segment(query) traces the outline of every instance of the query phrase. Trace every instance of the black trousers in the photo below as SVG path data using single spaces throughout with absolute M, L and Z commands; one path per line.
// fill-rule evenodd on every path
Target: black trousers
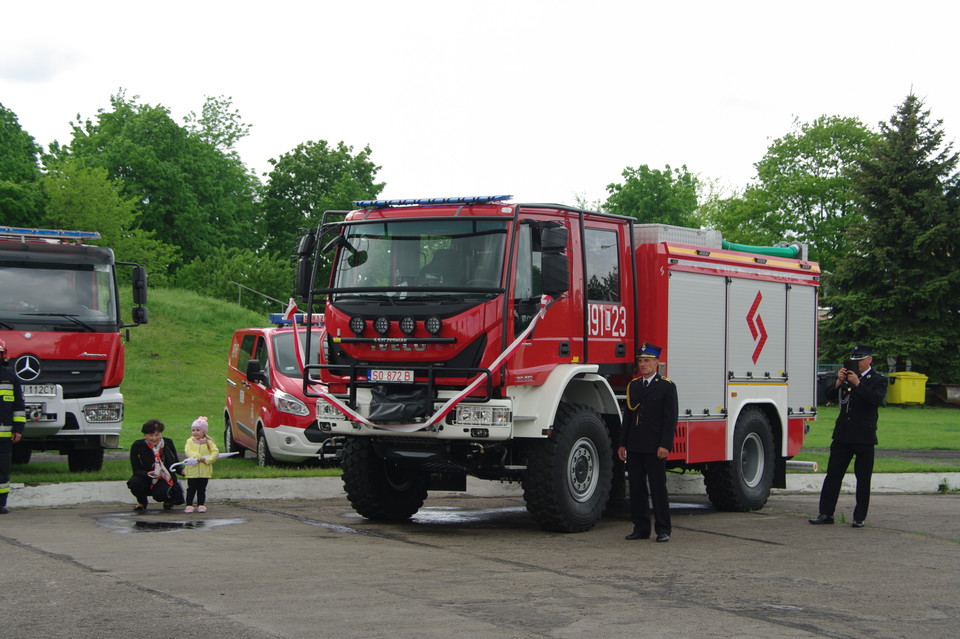
M 652 495 L 654 517 L 654 529 L 657 534 L 671 534 L 672 530 L 669 505 L 669 499 L 666 484 L 666 460 L 657 458 L 656 453 L 640 453 L 628 451 L 626 465 L 628 475 L 630 494 L 631 516 L 635 531 L 642 536 L 648 536 L 650 532 L 650 517 L 648 501 Z M 649 493 L 647 487 L 649 481 Z
M 9 484 L 11 476 L 12 458 L 12 439 L 8 437 L 0 437 L 0 507 L 6 507 L 9 489 Z
M 175 478 L 172 486 L 161 480 L 157 482 L 151 487 L 151 479 L 140 476 L 134 475 L 127 482 L 128 487 L 138 503 L 146 505 L 150 496 L 157 502 L 171 503 L 175 505 L 183 504 L 184 502 L 182 486 Z
M 187 478 L 186 504 L 193 505 L 194 499 L 196 496 L 197 505 L 205 505 L 206 488 L 210 478 L 198 478 Z
M 832 441 L 827 470 L 820 496 L 819 513 L 833 517 L 841 489 L 843 479 L 851 460 L 855 458 L 854 469 L 856 480 L 856 504 L 853 515 L 854 521 L 865 521 L 869 505 L 872 475 L 875 455 L 875 444 L 850 444 Z

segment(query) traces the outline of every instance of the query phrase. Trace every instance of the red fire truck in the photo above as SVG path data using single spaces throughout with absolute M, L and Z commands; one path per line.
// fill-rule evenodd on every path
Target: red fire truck
M 123 416 L 123 398 L 119 390 L 124 368 L 124 352 L 120 330 L 147 322 L 145 269 L 133 263 L 115 262 L 112 249 L 82 243 L 100 238 L 96 232 L 0 227 L 0 334 L 6 343 L 11 367 L 23 385 L 27 418 L 23 439 L 13 449 L 14 463 L 28 463 L 33 450 L 66 453 L 70 471 L 100 470 L 105 448 L 118 448 Z M 133 324 L 122 324 L 118 297 L 116 265 L 133 265 Z
M 326 331 L 319 354 L 306 355 L 328 388 L 317 392 L 320 428 L 346 438 L 341 462 L 346 493 L 357 512 L 370 519 L 403 520 L 417 513 L 430 489 L 465 489 L 466 477 L 521 482 L 528 511 L 544 529 L 569 532 L 589 530 L 603 513 L 612 488 L 622 490 L 623 472 L 614 456 L 626 384 L 634 374 L 635 349 L 642 340 L 663 346 L 660 372 L 677 383 L 680 418 L 668 468 L 701 471 L 713 505 L 726 511 L 762 508 L 772 487 L 785 486 L 786 461 L 799 452 L 815 408 L 818 265 L 806 260 L 801 245 L 763 249 L 725 244 L 718 232 L 657 225 L 561 205 L 509 203 L 509 195 L 465 198 L 355 202 L 358 208 L 323 224 L 300 240 L 297 293 L 310 307 L 323 301 Z M 314 284 L 320 261 L 333 257 L 330 286 Z

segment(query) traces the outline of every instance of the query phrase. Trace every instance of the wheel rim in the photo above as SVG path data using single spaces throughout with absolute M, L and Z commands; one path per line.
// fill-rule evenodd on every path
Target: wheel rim
M 259 465 L 262 466 L 266 465 L 266 444 L 265 440 L 261 434 L 257 441 L 257 456 Z
M 581 438 L 573 446 L 568 457 L 567 472 L 567 483 L 570 493 L 577 502 L 585 502 L 593 496 L 599 481 L 597 448 L 592 440 L 588 438 Z
M 745 438 L 741 447 L 741 476 L 746 486 L 753 488 L 759 485 L 764 472 L 764 467 L 765 463 L 763 451 L 763 444 L 759 436 L 755 433 L 749 433 Z

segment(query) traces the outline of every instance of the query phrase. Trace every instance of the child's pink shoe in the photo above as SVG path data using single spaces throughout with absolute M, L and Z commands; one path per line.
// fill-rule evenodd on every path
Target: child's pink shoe
M 190 513 L 194 512 L 194 507 L 191 505 L 187 505 L 184 510 L 185 513 Z
M 201 505 L 197 507 L 197 511 L 201 513 L 205 513 L 207 510 L 205 506 L 206 505 Z

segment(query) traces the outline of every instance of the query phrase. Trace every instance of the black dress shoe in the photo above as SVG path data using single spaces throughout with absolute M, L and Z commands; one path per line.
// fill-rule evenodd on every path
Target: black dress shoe
M 5 506 L 0 506 L 0 514 L 8 514 L 9 511 L 8 510 Z
M 624 537 L 627 540 L 632 540 L 649 539 L 649 533 L 644 535 L 635 530 Z
M 821 514 L 816 518 L 808 520 L 810 524 L 818 525 L 829 524 L 834 524 L 834 517 Z
M 670 539 L 670 535 L 665 533 L 659 533 L 656 538 L 656 542 L 661 542 L 659 543 L 668 542 Z
M 865 526 L 865 522 L 863 521 L 854 520 L 851 525 L 855 528 L 861 528 Z

